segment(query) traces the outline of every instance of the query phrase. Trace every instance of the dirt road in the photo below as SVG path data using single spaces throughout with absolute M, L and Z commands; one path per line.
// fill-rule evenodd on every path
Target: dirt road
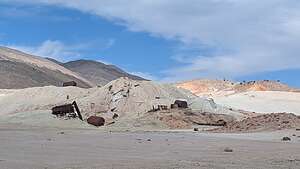
M 23 128 L 25 127 L 13 128 L 8 125 L 0 125 L 0 168 L 3 169 L 108 169 L 170 169 L 188 168 L 221 169 L 227 168 L 234 169 L 265 169 L 269 168 L 276 169 L 297 169 L 300 165 L 300 137 L 292 137 L 292 142 L 282 142 L 280 139 L 284 136 L 289 136 L 293 133 L 300 135 L 300 133 L 295 131 L 288 133 L 269 133 L 247 134 L 212 134 L 185 132 L 158 132 L 112 133 L 89 129 L 69 130 L 38 128 Z M 234 152 L 223 152 L 226 147 L 230 148 Z

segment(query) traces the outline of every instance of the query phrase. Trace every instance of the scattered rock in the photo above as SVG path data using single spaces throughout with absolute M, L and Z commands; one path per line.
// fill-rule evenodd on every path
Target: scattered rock
M 291 136 L 296 137 L 296 134 L 294 134 Z
M 291 138 L 287 137 L 283 137 L 282 140 L 283 141 L 291 141 Z
M 297 118 L 299 117 L 294 114 L 288 113 L 273 113 L 271 114 L 267 114 L 250 117 L 241 121 L 226 123 L 224 121 L 224 127 L 219 128 L 211 130 L 211 131 L 222 132 L 241 132 L 271 130 L 269 131 L 276 130 L 280 130 L 296 128 L 300 124 L 300 120 Z
M 199 131 L 199 129 L 198 128 L 194 128 L 194 131 Z
M 62 134 L 62 135 L 66 133 L 64 132 L 60 132 L 57 134 Z
M 149 140 L 149 142 L 153 140 L 151 139 L 147 139 L 148 142 Z
M 224 152 L 233 152 L 233 149 L 227 147 L 227 148 L 224 149 Z
M 115 113 L 114 114 L 112 118 L 115 119 L 119 117 L 119 115 Z

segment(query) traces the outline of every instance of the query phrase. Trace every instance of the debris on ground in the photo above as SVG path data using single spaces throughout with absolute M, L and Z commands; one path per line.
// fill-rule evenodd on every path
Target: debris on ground
M 259 115 L 254 117 L 250 117 L 241 121 L 239 121 L 228 123 L 223 127 L 211 130 L 211 131 L 220 132 L 245 132 L 266 131 L 270 131 L 279 130 L 290 129 L 295 128 L 300 126 L 300 117 L 290 113 L 271 113 L 273 114 L 269 114 Z
M 154 112 L 148 112 L 146 116 L 143 118 L 152 117 L 153 119 L 157 119 L 162 123 L 166 125 L 171 129 L 192 129 L 192 126 L 196 125 L 209 126 L 223 126 L 236 120 L 235 118 L 229 115 L 222 114 L 218 114 L 203 112 L 194 111 L 191 109 L 168 109 L 170 110 L 166 110 Z
M 291 138 L 287 137 L 283 137 L 282 140 L 283 141 L 291 141 Z
M 224 152 L 230 153 L 228 152 L 233 152 L 233 149 L 227 147 L 224 149 Z
M 112 118 L 115 119 L 119 117 L 119 115 L 115 113 L 114 114 Z

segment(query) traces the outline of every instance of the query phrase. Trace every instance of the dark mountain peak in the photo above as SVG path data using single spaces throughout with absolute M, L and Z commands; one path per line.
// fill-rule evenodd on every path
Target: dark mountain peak
M 117 79 L 121 77 L 127 77 L 134 80 L 145 80 L 145 79 L 128 73 L 114 65 L 108 65 L 101 62 L 90 60 L 80 59 L 82 60 L 71 61 L 63 64 L 64 67 L 78 73 L 85 78 L 94 83 L 98 85 L 104 85 L 108 83 L 113 80 Z

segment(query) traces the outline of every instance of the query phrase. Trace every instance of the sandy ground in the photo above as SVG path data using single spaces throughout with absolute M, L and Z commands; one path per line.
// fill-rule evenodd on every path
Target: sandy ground
M 300 165 L 300 138 L 291 136 L 293 134 L 300 135 L 300 132 L 292 131 L 285 131 L 270 133 L 227 134 L 216 134 L 185 132 L 130 132 L 116 133 L 104 132 L 94 129 L 65 129 L 43 128 L 35 128 L 5 124 L 0 124 L 0 168 L 4 169 L 108 169 L 112 168 L 119 169 L 169 169 L 189 168 L 226 169 L 252 169 L 256 168 L 263 169 L 271 168 L 276 169 L 297 169 Z M 290 142 L 282 142 L 280 139 L 284 136 L 290 136 L 293 140 Z M 234 150 L 230 153 L 223 152 L 226 146 Z
M 243 110 L 260 113 L 273 113 L 284 112 L 293 113 L 297 115 L 300 115 L 300 93 L 296 92 L 286 92 L 266 91 L 257 91 L 253 92 L 250 92 L 242 93 L 225 97 L 219 97 L 214 99 L 217 104 L 219 104 L 230 107 Z

